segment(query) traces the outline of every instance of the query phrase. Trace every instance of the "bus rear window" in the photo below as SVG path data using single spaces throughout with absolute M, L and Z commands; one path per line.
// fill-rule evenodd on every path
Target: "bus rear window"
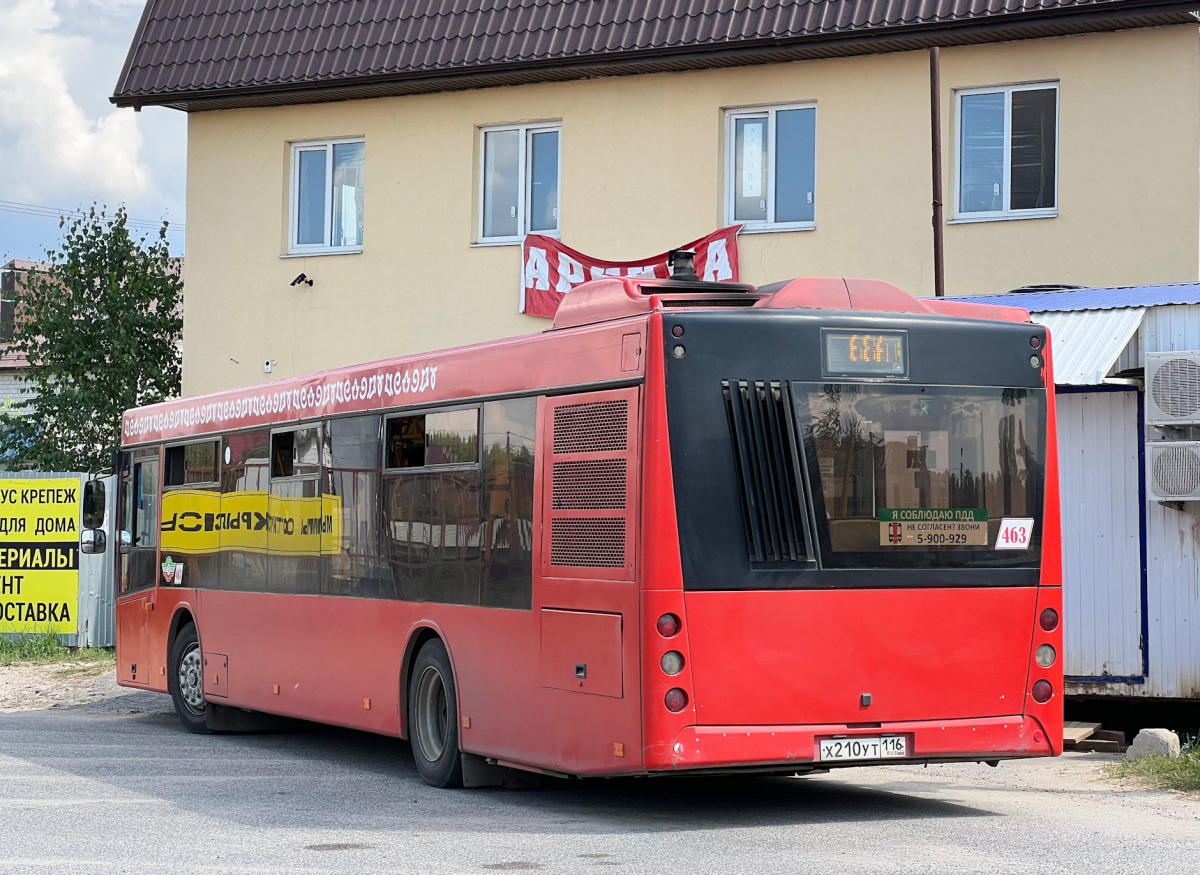
M 857 384 L 794 384 L 796 405 L 812 487 L 816 526 L 824 567 L 1037 567 L 1039 558 L 1043 487 L 1045 394 L 1043 390 L 969 387 Z

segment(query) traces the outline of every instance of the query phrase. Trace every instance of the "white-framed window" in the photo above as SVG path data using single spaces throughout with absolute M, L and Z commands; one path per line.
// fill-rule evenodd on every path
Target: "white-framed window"
M 799 104 L 727 111 L 726 150 L 726 220 L 728 224 L 743 223 L 745 231 L 804 230 L 815 228 L 816 106 L 811 104 Z
M 362 249 L 363 228 L 365 142 L 360 138 L 294 143 L 291 150 L 291 198 L 289 222 L 289 254 L 312 254 L 354 252 Z
M 538 233 L 557 237 L 560 231 L 561 177 L 561 123 L 481 127 L 481 169 L 480 218 L 477 240 L 481 243 L 519 243 L 527 233 Z
M 955 219 L 974 220 L 1049 217 L 1057 213 L 1058 145 L 1058 83 L 1038 83 L 1009 86 L 964 89 L 957 91 L 957 178 Z

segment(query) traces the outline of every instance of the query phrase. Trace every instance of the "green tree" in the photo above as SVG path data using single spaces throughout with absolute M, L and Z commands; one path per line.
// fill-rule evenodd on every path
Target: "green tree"
M 180 353 L 182 282 L 179 260 L 170 257 L 165 221 L 155 236 L 134 237 L 127 226 L 127 212 L 122 205 L 110 217 L 102 206 L 93 205 L 84 216 L 59 220 L 64 236 L 59 248 L 46 251 L 50 266 L 45 273 L 30 273 L 16 291 L 16 323 L 11 349 L 24 354 L 30 364 L 25 376 L 31 397 L 17 409 L 0 412 L 0 450 L 10 466 L 30 466 L 49 471 L 96 471 L 109 467 L 112 452 L 119 448 L 123 410 L 179 396 L 180 387 Z

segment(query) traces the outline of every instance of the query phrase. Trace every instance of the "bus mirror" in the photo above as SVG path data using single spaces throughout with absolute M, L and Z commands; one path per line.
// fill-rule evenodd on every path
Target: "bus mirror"
M 119 534 L 119 551 L 121 555 L 125 555 L 130 552 L 132 545 L 132 537 L 130 531 L 121 531 Z
M 105 483 L 100 480 L 89 480 L 84 483 L 82 503 L 82 528 L 86 530 L 102 529 L 104 523 L 105 507 Z M 102 548 L 95 552 L 104 552 Z
M 96 529 L 92 528 L 83 530 L 80 537 L 80 552 L 86 554 L 101 554 L 105 552 L 106 548 L 106 537 L 103 529 Z

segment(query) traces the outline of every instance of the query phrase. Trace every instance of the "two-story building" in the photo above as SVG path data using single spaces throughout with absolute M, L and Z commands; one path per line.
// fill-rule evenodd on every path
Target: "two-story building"
M 742 281 L 761 283 L 801 275 L 852 275 L 886 279 L 917 295 L 934 293 L 933 165 L 941 163 L 946 293 L 994 293 L 1037 282 L 1113 285 L 1200 279 L 1200 24 L 1189 3 L 1143 0 L 999 0 L 986 4 L 952 0 L 675 0 L 639 3 L 623 0 L 149 0 L 112 100 L 123 107 L 162 105 L 188 112 L 187 249 L 184 392 L 192 394 L 372 359 L 542 330 L 549 321 L 520 313 L 521 240 L 531 232 L 605 259 L 649 256 L 731 224 L 745 225 L 738 239 Z M 940 114 L 940 150 L 935 157 L 931 125 L 935 104 Z
M 24 378 L 30 364 L 23 354 L 13 349 L 11 344 L 15 323 L 15 297 L 24 287 L 30 274 L 42 273 L 50 267 L 48 263 L 22 260 L 12 260 L 0 266 L 0 407 L 21 407 L 30 400 L 31 392 Z

